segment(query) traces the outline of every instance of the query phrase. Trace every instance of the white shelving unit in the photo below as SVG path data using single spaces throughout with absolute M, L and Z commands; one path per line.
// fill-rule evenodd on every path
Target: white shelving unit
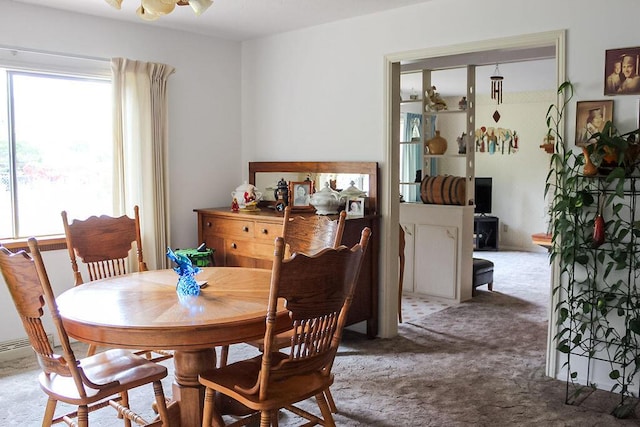
M 459 110 L 457 104 L 441 111 L 426 111 L 427 103 L 424 97 L 426 88 L 438 85 L 437 81 L 432 82 L 432 70 L 420 70 L 422 84 L 421 97 L 417 100 L 401 101 L 400 113 L 416 112 L 415 104 L 421 104 L 422 131 L 418 141 L 406 141 L 401 137 L 400 194 L 409 194 L 408 188 L 416 188 L 418 196 L 416 203 L 400 203 L 400 223 L 406 234 L 405 257 L 408 261 L 405 266 L 404 290 L 458 303 L 472 297 L 472 277 L 474 196 L 475 154 L 473 140 L 475 125 L 475 65 L 466 65 L 467 83 L 466 91 L 467 109 Z M 420 145 L 422 176 L 449 175 L 465 177 L 465 205 L 448 205 L 422 204 L 420 197 L 420 183 L 408 182 L 401 177 L 411 175 L 405 171 L 407 162 L 402 156 L 408 147 Z M 447 150 L 443 155 L 428 154 L 427 141 L 434 136 L 435 129 L 447 140 Z M 466 154 L 460 154 L 456 140 L 464 131 L 465 135 Z

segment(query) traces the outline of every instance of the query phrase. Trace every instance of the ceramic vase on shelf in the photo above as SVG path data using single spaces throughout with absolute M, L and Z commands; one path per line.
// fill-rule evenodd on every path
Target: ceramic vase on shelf
M 447 141 L 444 137 L 440 136 L 440 131 L 436 130 L 435 132 L 435 136 L 427 141 L 427 146 L 430 154 L 436 155 L 440 155 L 445 153 L 447 149 Z
M 597 174 L 598 173 L 598 169 L 595 165 L 591 160 L 588 151 L 586 147 L 582 147 L 582 151 L 584 156 L 585 162 L 583 170 L 583 175 L 588 176 L 592 176 Z

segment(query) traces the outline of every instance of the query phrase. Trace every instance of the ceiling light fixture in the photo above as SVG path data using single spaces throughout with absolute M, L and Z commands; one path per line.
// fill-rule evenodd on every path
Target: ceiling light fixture
M 164 15 L 171 13 L 174 9 L 176 5 L 181 6 L 189 5 L 194 10 L 195 14 L 199 16 L 211 6 L 213 2 L 212 0 L 140 0 L 141 4 L 136 13 L 141 18 L 148 21 L 154 21 Z M 111 6 L 119 10 L 121 9 L 122 0 L 104 0 Z

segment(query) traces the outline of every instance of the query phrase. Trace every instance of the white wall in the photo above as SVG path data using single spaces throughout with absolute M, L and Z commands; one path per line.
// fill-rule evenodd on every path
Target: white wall
M 548 171 L 550 156 L 539 147 L 547 130 L 545 116 L 548 106 L 555 101 L 555 89 L 543 92 L 505 93 L 500 107 L 488 95 L 480 96 L 476 101 L 476 127 L 502 127 L 516 131 L 519 136 L 518 149 L 517 153 L 509 154 L 505 146 L 505 154 L 483 152 L 475 152 L 476 176 L 493 177 L 492 214 L 500 218 L 500 249 L 506 250 L 545 251 L 540 247 L 531 243 L 531 234 L 547 231 L 546 203 L 544 196 L 545 181 Z M 501 115 L 499 122 L 495 123 L 492 116 L 497 109 Z
M 125 23 L 0 0 L 0 45 L 103 58 L 120 57 L 171 64 L 177 71 L 169 78 L 169 166 L 171 229 L 170 239 L 172 247 L 191 247 L 197 244 L 196 216 L 192 209 L 229 204 L 229 192 L 242 182 L 242 172 L 247 168 L 240 158 L 240 65 L 240 44 L 182 32 L 158 29 L 152 25 Z M 3 320 L 0 324 L 0 341 L 23 337 L 22 327 L 3 283 L 0 287 L 0 310 Z M 45 255 L 45 263 L 58 290 L 73 285 L 67 250 Z
M 531 234 L 545 232 L 548 226 L 547 205 L 544 196 L 544 185 L 551 156 L 539 148 L 546 131 L 545 115 L 549 105 L 555 102 L 556 90 L 556 79 L 555 60 L 542 60 L 503 64 L 499 68 L 503 76 L 504 102 L 499 106 L 489 96 L 489 78 L 494 72 L 495 66 L 478 67 L 476 75 L 477 94 L 476 103 L 476 128 L 482 126 L 503 127 L 518 131 L 520 150 L 515 154 L 507 155 L 476 153 L 476 176 L 493 176 L 493 215 L 500 218 L 500 250 L 546 251 L 545 249 L 532 243 Z M 501 115 L 499 122 L 495 123 L 492 116 L 497 109 Z

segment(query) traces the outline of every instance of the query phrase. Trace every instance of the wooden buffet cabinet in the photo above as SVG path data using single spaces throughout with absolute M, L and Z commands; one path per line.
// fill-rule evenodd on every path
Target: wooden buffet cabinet
M 368 175 L 370 186 L 368 211 L 363 218 L 347 218 L 342 244 L 352 246 L 359 241 L 361 232 L 364 227 L 370 227 L 372 233 L 352 305 L 347 320 L 347 325 L 366 321 L 367 336 L 374 338 L 378 331 L 378 299 L 379 221 L 377 201 L 377 163 L 373 162 L 260 162 L 250 164 L 250 184 L 256 184 L 256 173 L 291 173 L 299 172 L 304 174 L 329 173 L 359 173 Z M 229 207 L 196 209 L 198 217 L 198 241 L 206 243 L 207 247 L 215 249 L 214 255 L 216 266 L 235 266 L 265 268 L 271 268 L 274 249 L 274 239 L 282 233 L 283 213 L 262 205 L 259 212 L 232 212 Z M 311 212 L 296 212 L 295 215 L 316 215 Z

